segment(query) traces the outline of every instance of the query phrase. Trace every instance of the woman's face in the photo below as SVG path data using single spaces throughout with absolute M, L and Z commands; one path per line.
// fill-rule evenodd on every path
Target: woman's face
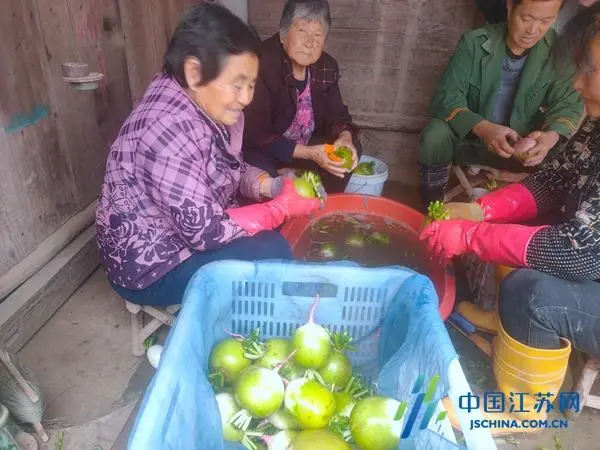
M 259 62 L 258 57 L 252 53 L 243 53 L 239 55 L 229 55 L 218 77 L 205 85 L 197 86 L 201 80 L 200 62 L 192 57 L 186 60 L 184 67 L 187 82 L 189 86 L 186 90 L 195 103 L 213 120 L 220 125 L 231 126 L 237 123 L 244 108 L 253 100 L 255 82 L 258 74 Z
M 315 63 L 320 57 L 323 51 L 326 35 L 323 25 L 318 21 L 308 21 L 299 19 L 294 21 L 286 36 L 282 38 L 282 44 L 288 56 L 298 65 L 305 67 Z
M 597 37 L 592 43 L 590 50 L 590 59 L 589 64 L 584 65 L 579 71 L 574 82 L 574 87 L 580 94 L 586 106 L 587 114 L 592 117 L 600 117 L 600 37 Z

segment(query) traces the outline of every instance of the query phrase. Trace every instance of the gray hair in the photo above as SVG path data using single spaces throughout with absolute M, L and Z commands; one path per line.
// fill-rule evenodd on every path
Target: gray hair
M 319 21 L 322 25 L 326 33 L 331 25 L 331 17 L 329 4 L 327 0 L 288 0 L 285 5 L 281 17 L 279 30 L 281 35 L 285 37 L 296 20 Z

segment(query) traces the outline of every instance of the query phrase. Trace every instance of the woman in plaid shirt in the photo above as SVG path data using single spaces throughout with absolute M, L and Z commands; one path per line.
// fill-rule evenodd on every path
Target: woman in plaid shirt
M 263 171 L 245 164 L 241 152 L 244 123 L 243 109 L 251 102 L 258 71 L 259 40 L 243 21 L 222 6 L 203 3 L 186 12 L 174 33 L 164 59 L 163 71 L 155 76 L 142 99 L 125 122 L 111 148 L 97 208 L 96 221 L 101 262 L 114 289 L 125 299 L 141 304 L 164 305 L 180 303 L 189 280 L 199 267 L 214 260 L 229 259 L 253 260 L 274 258 L 289 259 L 292 253 L 285 239 L 274 230 L 289 217 L 306 214 L 320 205 L 318 201 L 297 196 L 290 179 L 272 178 Z M 236 200 L 238 193 L 259 202 L 268 197 L 270 201 L 239 207 Z

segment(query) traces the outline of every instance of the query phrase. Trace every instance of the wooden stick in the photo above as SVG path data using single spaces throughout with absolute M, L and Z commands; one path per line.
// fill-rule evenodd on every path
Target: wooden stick
M 27 396 L 33 403 L 37 403 L 40 399 L 31 386 L 25 379 L 11 360 L 7 352 L 0 348 L 0 360 L 6 367 L 9 372 L 13 377 L 22 389 Z
M 10 269 L 9 271 L 0 277 L 0 299 L 4 298 L 12 292 L 27 280 L 53 258 L 88 227 L 94 221 L 96 205 L 97 201 L 94 201 L 87 207 L 68 221 L 60 228 L 40 244 L 37 248 L 18 264 Z

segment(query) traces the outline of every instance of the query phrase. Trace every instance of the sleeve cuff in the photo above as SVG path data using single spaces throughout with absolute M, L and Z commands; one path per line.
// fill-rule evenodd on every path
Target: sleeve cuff
M 261 201 L 260 190 L 260 181 L 262 177 L 266 172 L 262 170 L 252 166 L 246 165 L 245 171 L 242 175 L 240 182 L 240 193 L 245 197 L 257 202 Z
M 456 108 L 445 120 L 458 136 L 461 139 L 466 137 L 469 132 L 480 122 L 485 119 L 481 116 L 471 111 L 467 108 Z
M 293 155 L 296 144 L 293 141 L 289 140 L 282 136 L 276 138 L 272 141 L 266 145 L 268 154 L 272 157 L 276 159 L 285 163 L 291 163 L 293 160 Z
M 555 131 L 560 135 L 568 139 L 577 131 L 577 124 L 565 117 L 556 119 L 550 123 L 545 124 L 542 129 L 544 131 Z

